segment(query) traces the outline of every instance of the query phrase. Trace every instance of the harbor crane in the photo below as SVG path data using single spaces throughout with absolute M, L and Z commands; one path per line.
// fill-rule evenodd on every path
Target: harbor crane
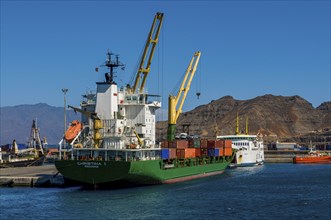
M 149 33 L 140 62 L 138 70 L 136 74 L 135 80 L 133 85 L 130 89 L 131 93 L 141 93 L 143 92 L 147 77 L 150 71 L 150 68 L 155 49 L 156 45 L 158 42 L 159 35 L 163 20 L 163 13 L 159 12 L 155 15 L 155 16 Z M 142 81 L 140 82 L 141 77 Z
M 182 112 L 182 108 L 188 92 L 190 88 L 191 83 L 197 68 L 198 63 L 200 58 L 201 52 L 198 51 L 194 53 L 194 54 L 185 73 L 184 78 L 182 82 L 178 92 L 177 95 L 169 95 L 168 104 L 168 122 L 167 141 L 171 141 L 175 139 L 175 133 L 177 120 L 179 116 Z

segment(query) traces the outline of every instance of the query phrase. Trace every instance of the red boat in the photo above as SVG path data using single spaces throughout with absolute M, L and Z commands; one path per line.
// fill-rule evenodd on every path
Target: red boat
M 324 155 L 320 153 L 312 151 L 311 151 L 307 154 L 309 155 L 301 156 L 295 156 L 293 159 L 293 163 L 302 164 L 314 164 L 312 163 L 319 164 L 331 164 L 331 156 L 329 155 Z
M 82 124 L 77 120 L 73 120 L 75 121 L 72 121 L 70 126 L 66 132 L 65 135 L 65 139 L 69 142 L 70 142 L 78 135 L 82 128 Z

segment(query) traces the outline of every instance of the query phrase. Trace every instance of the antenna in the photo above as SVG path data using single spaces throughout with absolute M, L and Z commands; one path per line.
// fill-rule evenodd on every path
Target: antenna
M 119 55 L 116 55 L 113 53 L 108 49 L 107 52 L 107 57 L 104 65 L 100 65 L 103 66 L 105 66 L 109 68 L 109 72 L 106 72 L 105 75 L 106 83 L 110 83 L 111 84 L 115 83 L 114 80 L 114 75 L 115 71 L 114 70 L 119 67 L 123 70 L 125 69 L 125 65 L 121 62 L 119 60 Z M 112 60 L 112 55 L 116 56 L 115 57 L 115 60 Z M 98 68 L 99 67 L 95 68 L 96 72 L 98 72 Z

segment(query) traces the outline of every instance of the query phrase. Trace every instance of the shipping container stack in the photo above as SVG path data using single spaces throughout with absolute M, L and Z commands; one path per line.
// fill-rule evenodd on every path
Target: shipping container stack
M 207 143 L 207 148 L 208 156 L 214 156 L 212 157 L 223 156 L 231 156 L 232 154 L 232 141 L 230 140 L 208 140 Z
M 196 139 L 192 139 L 190 140 L 185 140 L 163 141 L 161 144 L 161 158 L 164 160 L 176 160 L 197 159 L 202 158 L 204 162 L 205 159 L 210 161 L 215 159 L 219 160 L 223 157 L 232 155 L 232 140 L 218 140 Z

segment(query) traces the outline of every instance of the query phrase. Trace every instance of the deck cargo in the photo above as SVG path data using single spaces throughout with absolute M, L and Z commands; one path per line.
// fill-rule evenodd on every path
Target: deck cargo
M 232 155 L 232 148 L 230 147 L 226 147 L 222 149 L 224 149 L 224 156 L 228 156 Z
M 190 139 L 189 141 L 188 139 L 188 144 L 189 148 L 200 148 L 200 139 Z
M 201 139 L 200 142 L 200 147 L 203 148 L 207 148 L 208 147 L 207 144 L 208 140 L 206 139 Z
M 185 149 L 177 149 L 177 158 L 195 158 L 196 156 L 196 150 L 193 148 L 187 148 Z
M 208 140 L 207 143 L 207 148 L 220 148 L 224 146 L 224 142 L 223 142 L 220 140 Z
M 177 158 L 177 149 L 173 148 L 169 148 L 169 157 L 170 159 L 174 159 Z
M 164 159 L 169 159 L 169 149 L 161 149 L 161 158 Z
M 162 141 L 161 144 L 161 148 L 169 148 L 169 142 L 167 141 Z
M 189 148 L 188 147 L 188 141 L 186 140 L 176 140 L 172 142 L 172 148 L 183 149 Z

